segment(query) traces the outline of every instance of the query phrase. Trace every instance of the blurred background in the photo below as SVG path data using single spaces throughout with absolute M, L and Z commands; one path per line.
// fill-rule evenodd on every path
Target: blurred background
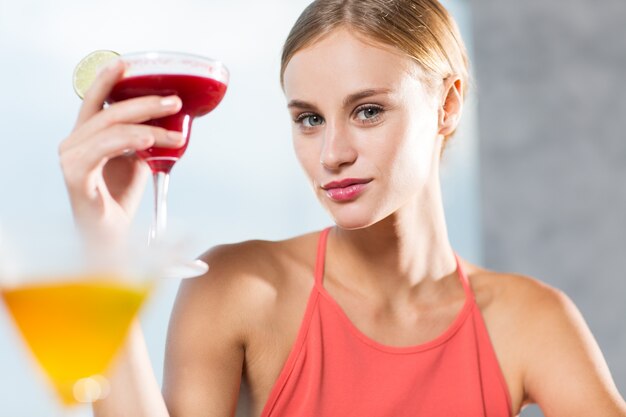
M 458 21 L 474 62 L 475 82 L 461 128 L 445 154 L 442 169 L 444 199 L 452 243 L 461 256 L 490 268 L 532 275 L 565 291 L 578 305 L 599 342 L 622 394 L 626 392 L 626 285 L 620 262 L 624 258 L 626 193 L 620 193 L 620 175 L 626 175 L 625 108 L 623 76 L 626 72 L 626 4 L 621 0 L 584 1 L 444 0 Z M 332 222 L 315 200 L 292 152 L 290 123 L 278 79 L 281 46 L 289 30 L 309 0 L 228 1 L 204 0 L 109 2 L 62 0 L 52 3 L 33 0 L 0 0 L 0 89 L 0 144 L 5 156 L 0 167 L 0 228 L 6 236 L 25 236 L 54 224 L 56 229 L 73 225 L 57 157 L 58 143 L 70 133 L 80 102 L 70 86 L 73 67 L 85 55 L 95 49 L 111 49 L 122 53 L 149 49 L 186 51 L 223 60 L 231 71 L 231 82 L 224 100 L 213 113 L 196 121 L 188 151 L 172 172 L 170 187 L 170 227 L 186 239 L 189 258 L 216 244 L 251 239 L 279 239 L 321 228 Z M 23 349 L 5 311 L 0 306 L 0 402 L 3 414 L 15 417 L 52 416 L 56 401 Z M 164 281 L 141 317 L 156 374 L 161 380 L 166 328 L 178 280 Z M 151 214 L 152 190 L 148 188 L 135 222 L 136 230 L 147 232 Z M 528 407 L 523 416 L 542 416 L 536 408 Z
M 474 42 L 474 59 L 479 101 L 480 194 L 483 261 L 488 268 L 518 272 L 536 277 L 566 292 L 580 309 L 602 349 L 622 396 L 626 395 L 626 276 L 623 263 L 626 250 L 626 194 L 621 182 L 626 176 L 626 85 L 623 81 L 626 71 L 626 3 L 622 0 L 604 0 L 593 2 L 578 0 L 543 1 L 539 0 L 471 0 L 470 4 Z M 542 416 L 536 407 L 529 407 L 522 415 Z

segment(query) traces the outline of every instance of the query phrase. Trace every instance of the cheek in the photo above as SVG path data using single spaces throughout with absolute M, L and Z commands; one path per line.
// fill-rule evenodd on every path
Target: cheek
M 315 171 L 320 166 L 318 151 L 317 153 L 315 139 L 311 138 L 305 138 L 299 137 L 297 132 L 293 132 L 292 135 L 293 147 L 296 157 L 305 173 L 310 180 L 314 179 Z
M 418 187 L 425 183 L 431 175 L 433 164 L 433 157 L 438 156 L 437 145 L 437 124 L 436 117 L 430 114 L 425 114 L 424 117 L 411 117 L 407 114 L 404 118 L 405 122 L 397 124 L 397 128 L 394 128 L 389 137 L 394 139 L 390 142 L 394 145 L 389 147 L 390 151 L 385 162 L 390 169 L 390 181 L 401 188 L 412 187 Z

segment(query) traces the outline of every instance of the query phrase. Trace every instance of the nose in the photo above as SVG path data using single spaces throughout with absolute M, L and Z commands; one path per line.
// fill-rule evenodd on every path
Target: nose
M 347 128 L 334 124 L 332 125 L 327 121 L 320 158 L 320 162 L 326 169 L 333 170 L 337 170 L 345 166 L 351 165 L 357 160 L 358 153 L 352 142 L 352 139 Z

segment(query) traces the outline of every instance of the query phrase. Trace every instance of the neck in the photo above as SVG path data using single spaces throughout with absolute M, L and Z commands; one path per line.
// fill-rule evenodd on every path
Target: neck
M 358 279 L 360 288 L 367 287 L 381 294 L 391 294 L 404 290 L 421 287 L 424 282 L 432 283 L 455 273 L 456 265 L 454 254 L 448 239 L 442 200 L 438 180 L 437 176 L 435 183 L 425 188 L 425 192 L 418 194 L 402 208 L 378 223 L 363 229 L 349 230 L 337 228 L 331 233 L 331 242 L 334 246 L 333 251 L 342 262 L 346 269 L 342 274 L 348 273 Z

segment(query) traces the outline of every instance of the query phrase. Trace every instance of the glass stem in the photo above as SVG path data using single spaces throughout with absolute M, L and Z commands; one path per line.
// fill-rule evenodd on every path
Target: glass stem
M 158 241 L 163 235 L 166 229 L 167 217 L 167 198 L 169 178 L 169 173 L 157 171 L 153 173 L 154 191 L 154 215 L 149 237 L 149 245 L 151 245 Z

